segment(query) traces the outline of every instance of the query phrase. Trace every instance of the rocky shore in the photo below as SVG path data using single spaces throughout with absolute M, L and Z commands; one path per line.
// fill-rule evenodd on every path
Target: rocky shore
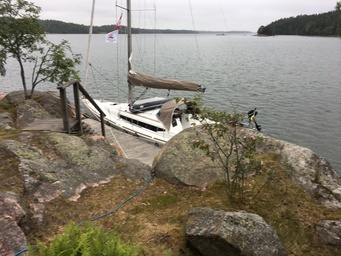
M 176 136 L 163 147 L 151 166 L 135 160 L 122 158 L 114 147 L 108 143 L 104 137 L 92 134 L 84 134 L 80 136 L 51 132 L 39 132 L 21 131 L 36 118 L 61 118 L 61 113 L 58 107 L 60 103 L 56 94 L 52 92 L 36 92 L 33 100 L 25 100 L 21 91 L 7 94 L 0 101 L 0 157 L 2 164 L 0 171 L 0 255 L 11 255 L 27 247 L 31 230 L 44 225 L 48 213 L 46 205 L 60 199 L 75 202 L 81 199 L 84 191 L 89 188 L 103 186 L 120 177 L 133 182 L 144 182 L 154 175 L 156 180 L 164 181 L 174 186 L 193 188 L 204 193 L 220 180 L 224 180 L 224 173 L 208 158 L 193 149 L 191 142 L 196 135 L 195 128 L 188 129 Z M 290 255 L 291 250 L 284 245 L 276 230 L 260 215 L 235 208 L 230 210 L 206 207 L 202 206 L 193 207 L 188 211 L 184 226 L 185 238 L 192 248 L 186 255 Z M 257 148 L 257 154 L 265 154 L 269 153 L 278 155 L 278 163 L 285 166 L 286 175 L 324 208 L 334 210 L 341 209 L 341 178 L 329 163 L 309 149 L 258 133 L 263 139 Z M 341 250 L 341 215 L 334 214 L 334 219 L 324 219 L 323 215 L 315 225 L 316 233 L 321 243 L 326 245 L 336 256 Z M 242 130 L 246 134 L 256 134 L 254 130 Z M 178 251 L 173 250 L 174 255 L 183 255 Z

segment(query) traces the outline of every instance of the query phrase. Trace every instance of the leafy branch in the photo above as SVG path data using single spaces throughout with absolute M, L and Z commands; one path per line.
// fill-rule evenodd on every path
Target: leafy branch
M 227 195 L 232 201 L 238 198 L 243 198 L 244 196 L 246 180 L 250 174 L 254 172 L 255 155 L 256 151 L 256 144 L 262 139 L 254 134 L 250 136 L 243 133 L 239 126 L 241 120 L 243 119 L 244 115 L 235 112 L 232 114 L 225 110 L 219 111 L 204 107 L 202 108 L 201 98 L 196 98 L 193 105 L 199 108 L 194 116 L 198 120 L 203 124 L 196 132 L 197 138 L 192 141 L 193 147 L 204 151 L 208 157 L 209 157 L 221 167 L 225 174 L 225 180 Z

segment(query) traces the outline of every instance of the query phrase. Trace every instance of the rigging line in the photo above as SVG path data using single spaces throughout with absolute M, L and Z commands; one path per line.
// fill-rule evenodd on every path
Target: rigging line
M 143 28 L 146 28 L 147 23 L 147 19 L 151 21 L 151 25 L 154 27 L 154 31 L 153 53 L 153 65 L 154 71 L 153 69 L 153 74 L 155 77 L 156 71 L 156 38 L 155 40 L 156 34 L 155 30 L 156 28 L 156 4 L 154 0 L 151 5 L 154 7 L 147 7 L 147 3 L 146 0 L 144 0 L 144 4 L 143 9 L 141 8 L 138 10 L 144 12 L 143 23 L 144 21 Z M 144 37 L 144 47 L 145 45 L 144 52 L 143 51 L 144 55 L 146 51 L 147 41 L 146 42 L 147 37 Z M 149 12 L 153 12 L 154 14 L 154 21 L 149 14 Z M 142 22 L 139 23 L 142 24 Z
M 142 93 L 134 100 L 133 101 L 131 105 L 132 105 L 144 95 L 145 95 L 149 88 L 147 86 Z
M 191 2 L 191 0 L 188 0 L 190 8 L 191 16 L 192 20 L 192 24 L 194 32 L 194 33 L 196 44 L 197 49 L 198 53 L 200 53 L 199 46 L 197 38 L 195 26 L 193 14 Z M 199 56 L 200 59 L 200 54 L 198 54 Z
M 156 32 L 154 33 L 155 41 L 155 46 L 157 42 L 158 46 L 159 44 L 161 49 L 162 46 L 162 49 L 166 49 L 165 42 L 164 43 L 164 38 L 160 36 L 159 35 L 158 37 Z M 155 12 L 155 30 L 157 29 L 161 29 L 160 28 L 159 24 L 158 26 L 156 11 Z M 157 32 L 160 33 L 162 32 Z
M 156 32 L 154 32 L 154 77 L 156 74 Z M 154 2 L 154 31 L 156 31 L 156 2 Z
M 120 69 L 118 68 L 116 70 L 116 81 L 119 81 L 120 73 Z M 118 11 L 117 0 L 116 1 L 115 9 L 116 15 L 116 19 L 118 16 Z M 116 60 L 116 67 L 120 67 L 119 66 L 119 57 L 117 57 Z M 116 47 L 116 56 L 119 56 L 119 47 Z M 118 95 L 117 99 L 120 100 L 121 100 L 120 90 L 118 90 Z M 120 28 L 119 27 L 118 32 L 117 36 L 119 40 L 119 32 Z M 119 88 L 120 86 L 120 84 L 116 86 Z
M 88 72 L 88 68 L 90 59 L 90 57 L 91 39 L 93 31 L 93 24 L 95 8 L 95 0 L 93 0 L 92 6 L 91 17 L 90 26 L 89 31 L 88 44 L 85 67 L 84 87 L 85 89 L 87 85 Z
M 102 74 L 94 67 L 92 66 L 94 65 L 89 64 L 93 70 L 94 70 L 105 80 L 110 84 L 114 86 L 119 90 L 125 94 L 127 95 L 127 92 L 121 89 L 115 84 L 110 80 L 107 78 Z
M 154 5 L 154 8 L 147 8 L 146 5 L 146 1 L 144 1 L 144 5 L 142 9 L 140 5 L 138 9 L 132 10 L 132 12 L 138 12 L 138 16 L 137 23 L 134 23 L 134 19 L 133 22 L 132 20 L 134 27 L 139 28 L 139 35 L 134 37 L 134 45 L 137 49 L 136 54 L 137 58 L 141 60 L 142 61 L 139 62 L 144 63 L 142 62 L 145 57 L 146 53 L 147 39 L 149 37 L 141 32 L 146 26 L 147 18 L 151 18 L 146 14 L 151 11 L 156 11 Z M 155 50 L 154 52 L 154 60 L 155 58 Z M 142 16 L 141 11 L 144 15 Z M 154 25 L 155 27 L 155 23 L 154 21 Z M 154 45 L 155 47 L 155 42 Z
M 222 5 L 221 0 L 219 0 L 220 8 L 223 18 L 224 22 L 225 29 L 228 37 L 228 40 L 232 54 L 231 54 L 233 62 L 235 63 L 236 62 L 235 59 L 233 52 L 232 41 L 231 43 L 230 33 L 228 33 L 227 23 L 226 20 L 223 9 Z
M 117 139 L 113 131 L 111 130 L 114 128 L 110 128 L 109 130 L 114 139 L 122 152 L 123 156 L 126 158 L 128 158 L 125 152 L 120 144 Z
M 98 84 L 96 80 L 96 76 L 94 74 L 94 70 L 91 64 L 88 65 L 91 66 L 92 77 L 93 77 L 97 91 L 101 100 L 102 100 L 102 95 L 100 90 L 98 86 Z
M 115 140 L 117 145 L 120 149 L 122 153 L 125 158 L 129 158 L 128 157 L 122 147 L 117 139 L 117 138 L 112 130 L 114 129 L 113 127 L 109 126 L 108 125 L 109 129 L 109 130 L 114 139 Z M 101 122 L 100 118 L 99 117 L 95 115 L 94 118 L 95 119 L 100 122 Z

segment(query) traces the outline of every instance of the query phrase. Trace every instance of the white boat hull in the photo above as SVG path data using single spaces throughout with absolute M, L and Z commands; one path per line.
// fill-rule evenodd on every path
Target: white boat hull
M 157 144 L 164 144 L 174 136 L 183 130 L 192 126 L 192 124 L 201 125 L 197 120 L 191 119 L 192 114 L 185 114 L 183 113 L 181 117 L 174 117 L 170 129 L 166 129 L 162 122 L 157 118 L 157 114 L 161 108 L 159 108 L 135 114 L 130 112 L 128 103 L 121 103 L 106 101 L 94 100 L 104 113 L 105 115 L 105 123 L 115 128 L 119 129 Z M 97 120 L 100 120 L 100 114 L 92 104 L 87 99 L 82 99 L 87 112 L 91 117 Z

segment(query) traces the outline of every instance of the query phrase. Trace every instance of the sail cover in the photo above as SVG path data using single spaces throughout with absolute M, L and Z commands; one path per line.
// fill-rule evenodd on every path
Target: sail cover
M 148 88 L 165 89 L 174 90 L 178 90 L 195 91 L 204 92 L 205 90 L 206 89 L 199 84 L 191 82 L 176 80 L 158 78 L 151 76 L 133 72 L 134 71 L 129 71 L 128 74 L 128 80 L 132 85 L 148 87 Z

